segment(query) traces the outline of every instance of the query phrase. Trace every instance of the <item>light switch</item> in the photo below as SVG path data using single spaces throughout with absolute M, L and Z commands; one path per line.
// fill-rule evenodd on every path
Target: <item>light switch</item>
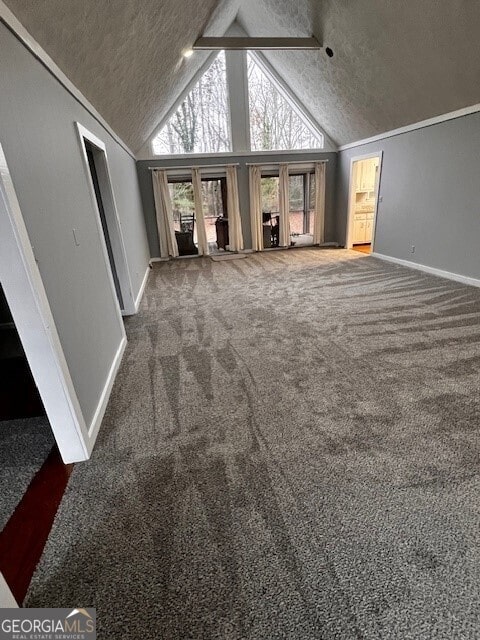
M 76 247 L 80 246 L 80 243 L 78 237 L 78 231 L 75 229 L 73 229 L 73 234 L 75 245 Z

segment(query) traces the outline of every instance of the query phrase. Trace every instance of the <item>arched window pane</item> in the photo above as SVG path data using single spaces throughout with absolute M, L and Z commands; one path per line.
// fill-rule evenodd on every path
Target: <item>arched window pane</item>
M 225 55 L 222 50 L 207 70 L 152 142 L 153 152 L 158 155 L 166 154 L 215 153 L 231 151 L 231 144 L 226 73 Z
M 263 70 L 252 55 L 248 53 L 248 76 L 251 148 L 253 151 L 315 149 L 323 148 L 323 140 L 321 135 L 315 135 L 307 125 L 299 111 L 293 107 Z

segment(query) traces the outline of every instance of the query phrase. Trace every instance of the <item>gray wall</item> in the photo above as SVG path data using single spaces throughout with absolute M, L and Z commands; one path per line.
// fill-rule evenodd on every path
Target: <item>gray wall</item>
M 480 114 L 474 114 L 347 150 L 339 152 L 337 188 L 337 238 L 344 245 L 347 215 L 350 163 L 352 157 L 383 150 L 384 154 L 379 195 L 384 199 L 379 204 L 374 250 L 378 253 L 474 278 L 480 278 L 480 187 Z M 411 245 L 415 245 L 415 253 L 411 253 Z
M 3 146 L 29 235 L 31 240 L 73 381 L 86 422 L 90 425 L 121 337 L 121 327 L 115 311 L 116 301 L 113 296 L 96 221 L 96 213 L 92 200 L 75 125 L 77 120 L 106 143 L 114 192 L 125 239 L 127 255 L 135 292 L 139 289 L 147 268 L 149 255 L 137 178 L 135 162 L 106 131 L 31 54 L 4 25 L 0 23 L 0 142 Z M 72 231 L 75 227 L 81 246 L 75 246 Z
M 245 248 L 251 248 L 251 235 L 249 205 L 248 169 L 246 163 L 296 162 L 301 161 L 312 162 L 319 159 L 328 159 L 326 174 L 326 203 L 325 226 L 325 242 L 336 242 L 335 209 L 335 189 L 337 153 L 333 152 L 325 153 L 304 153 L 284 154 L 275 156 L 274 154 L 241 156 L 231 156 L 222 159 L 216 158 L 206 158 L 158 159 L 141 161 L 137 162 L 137 168 L 149 241 L 151 256 L 156 257 L 160 256 L 151 173 L 148 167 L 189 166 L 193 164 L 200 166 L 223 163 L 240 163 L 238 175 L 240 205 Z

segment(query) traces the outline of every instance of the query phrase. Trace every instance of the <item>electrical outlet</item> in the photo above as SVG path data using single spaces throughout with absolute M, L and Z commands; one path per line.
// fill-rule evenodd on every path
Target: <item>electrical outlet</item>
M 411 245 L 411 252 L 412 254 L 415 253 L 415 245 Z

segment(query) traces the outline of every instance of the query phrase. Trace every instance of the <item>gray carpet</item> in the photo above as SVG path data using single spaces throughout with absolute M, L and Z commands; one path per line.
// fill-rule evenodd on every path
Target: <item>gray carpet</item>
M 213 261 L 217 261 L 234 260 L 243 259 L 247 257 L 247 254 L 230 253 L 226 253 L 224 254 L 220 254 L 212 255 L 210 256 Z
M 3 529 L 23 496 L 31 481 L 48 456 L 54 444 L 54 438 L 47 418 L 41 417 L 6 421 L 0 421 L 0 531 Z
M 101 638 L 212 639 L 233 640 L 312 639 L 480 639 L 480 435 L 479 430 L 480 290 L 432 277 L 351 251 L 310 249 L 252 255 L 241 261 L 183 260 L 155 265 L 139 315 L 127 321 L 129 344 L 92 460 L 76 466 L 27 600 L 29 606 L 97 606 Z

